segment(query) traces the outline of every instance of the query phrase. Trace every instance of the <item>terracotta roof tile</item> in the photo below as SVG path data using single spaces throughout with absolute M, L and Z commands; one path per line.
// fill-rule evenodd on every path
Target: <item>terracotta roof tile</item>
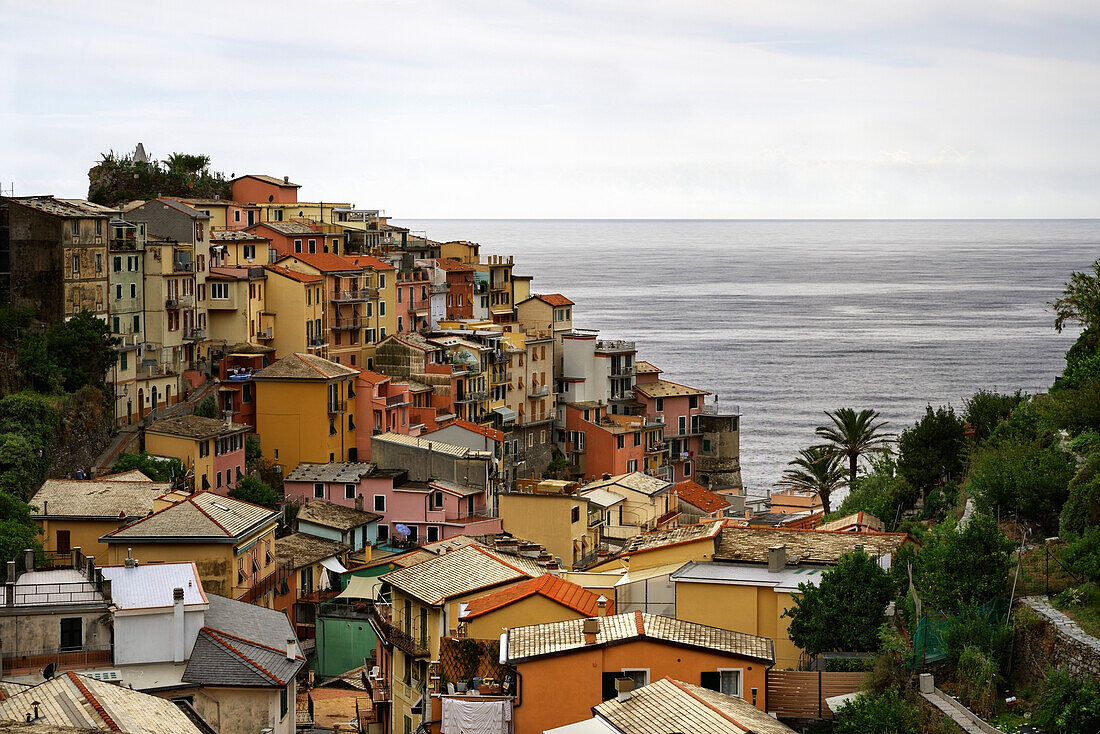
M 707 513 L 715 512 L 730 506 L 730 503 L 715 493 L 690 480 L 686 480 L 674 485 L 673 492 L 680 498 Z
M 539 595 L 556 602 L 586 616 L 595 616 L 599 613 L 598 602 L 599 596 L 576 584 L 551 575 L 543 575 L 502 590 L 477 598 L 469 603 L 461 619 L 471 619 L 502 608 L 533 595 Z M 608 613 L 614 613 L 614 601 L 608 601 Z
M 252 379 L 290 379 L 323 380 L 357 375 L 359 370 L 339 364 L 315 355 L 304 353 L 292 353 L 254 374 Z
M 288 260 L 295 259 L 322 272 L 348 272 L 362 270 L 367 266 L 358 265 L 349 259 L 342 256 L 330 253 L 293 253 L 280 258 L 276 264 L 283 263 Z
M 299 272 L 283 267 L 272 265 L 265 265 L 264 267 L 267 271 L 278 274 L 296 281 L 304 283 L 312 283 L 323 281 L 323 276 Z
M 536 294 L 531 297 L 541 300 L 551 306 L 564 306 L 575 305 L 573 301 L 561 294 L 553 293 L 555 294 Z

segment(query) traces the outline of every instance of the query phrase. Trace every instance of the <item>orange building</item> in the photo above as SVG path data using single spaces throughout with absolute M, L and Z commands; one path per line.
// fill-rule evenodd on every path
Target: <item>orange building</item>
M 288 176 L 281 179 L 265 175 L 248 174 L 234 179 L 230 183 L 231 197 L 234 202 L 253 203 L 297 203 L 299 185 L 290 182 Z
M 566 441 L 566 453 L 582 477 L 589 479 L 599 478 L 605 475 L 616 475 L 645 470 L 646 447 L 645 432 L 647 428 L 643 417 L 608 413 L 605 405 L 595 402 L 565 404 Z
M 539 732 L 590 717 L 591 708 L 616 696 L 615 679 L 632 678 L 636 689 L 666 677 L 699 684 L 744 699 L 765 712 L 765 681 L 767 669 L 774 664 L 774 645 L 770 639 L 639 612 L 526 626 L 506 631 L 501 659 L 517 669 L 522 703 L 513 710 L 513 723 L 515 732 Z
M 446 319 L 472 319 L 474 315 L 473 305 L 474 291 L 474 267 L 454 259 L 442 258 L 437 261 L 437 267 L 445 273 L 447 290 L 446 299 Z

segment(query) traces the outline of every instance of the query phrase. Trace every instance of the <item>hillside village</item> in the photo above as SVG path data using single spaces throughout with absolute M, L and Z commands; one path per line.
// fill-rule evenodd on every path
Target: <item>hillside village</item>
M 32 546 L 4 559 L 5 597 L 0 612 L 0 718 L 29 731 L 100 731 L 247 734 L 318 730 L 392 734 L 631 734 L 789 732 L 828 725 L 877 676 L 874 702 L 912 699 L 925 727 L 981 727 L 979 695 L 963 687 L 946 696 L 933 675 L 954 679 L 957 659 L 926 641 L 921 603 L 954 611 L 998 600 L 1023 561 L 1021 536 L 1007 541 L 989 515 L 940 513 L 927 536 L 901 519 L 927 520 L 933 494 L 884 518 L 848 504 L 828 515 L 828 491 L 805 486 L 756 498 L 741 483 L 739 409 L 645 361 L 641 343 L 573 326 L 584 321 L 563 284 L 535 284 L 508 253 L 483 253 L 477 242 L 439 242 L 391 223 L 384 212 L 345 202 L 307 201 L 290 177 L 250 174 L 227 179 L 228 199 L 163 196 L 107 204 L 52 196 L 0 197 L 0 287 L 10 308 L 29 315 L 28 334 L 90 316 L 102 322 L 114 357 L 103 383 L 113 435 L 91 462 L 36 483 L 23 499 L 36 532 Z M 992 570 L 988 596 L 978 580 L 956 597 L 934 597 L 922 583 L 934 573 L 961 578 L 984 563 Z M 806 631 L 809 604 L 837 589 L 857 601 L 831 602 L 836 624 Z M 1083 652 L 1058 638 L 1074 676 L 1100 676 L 1100 646 Z M 930 547 L 966 560 L 934 568 Z M 980 699 L 1003 698 L 989 675 L 980 682 Z M 1046 611 L 1030 591 L 1032 623 L 1039 631 Z M 1026 589 L 1012 582 L 1009 609 Z

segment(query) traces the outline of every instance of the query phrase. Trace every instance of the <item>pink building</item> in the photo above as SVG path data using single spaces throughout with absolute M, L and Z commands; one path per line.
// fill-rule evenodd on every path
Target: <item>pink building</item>
M 642 406 L 642 413 L 648 419 L 664 423 L 664 439 L 669 448 L 668 463 L 672 470 L 671 481 L 680 482 L 692 478 L 695 472 L 694 464 L 702 434 L 699 415 L 703 412 L 704 398 L 709 392 L 658 378 L 660 370 L 645 362 L 638 364 L 634 393 L 636 401 Z
M 388 432 L 417 436 L 425 429 L 424 420 L 433 420 L 435 413 L 434 408 L 424 407 L 429 401 L 431 387 L 408 382 L 368 370 L 363 370 L 357 377 L 355 386 L 356 414 L 364 430 L 358 431 L 356 439 L 359 457 L 370 460 L 371 435 Z

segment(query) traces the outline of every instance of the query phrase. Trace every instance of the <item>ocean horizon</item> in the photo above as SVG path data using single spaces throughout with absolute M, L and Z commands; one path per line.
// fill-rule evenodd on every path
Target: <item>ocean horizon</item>
M 723 405 L 737 404 L 742 414 L 741 455 L 744 483 L 753 493 L 767 493 L 798 450 L 815 442 L 814 428 L 827 420 L 823 411 L 844 406 L 877 409 L 896 432 L 913 423 L 928 404 L 963 408 L 963 400 L 981 388 L 1042 393 L 1061 371 L 1077 330 L 1056 334 L 1048 307 L 1072 271 L 1087 269 L 1100 254 L 1100 219 L 400 219 L 391 221 L 439 241 L 468 240 L 480 243 L 482 254 L 513 254 L 516 274 L 533 276 L 532 292 L 560 292 L 575 301 L 574 325 L 599 330 L 603 336 L 636 340 L 639 356 L 664 370 L 663 378 L 712 391 Z

